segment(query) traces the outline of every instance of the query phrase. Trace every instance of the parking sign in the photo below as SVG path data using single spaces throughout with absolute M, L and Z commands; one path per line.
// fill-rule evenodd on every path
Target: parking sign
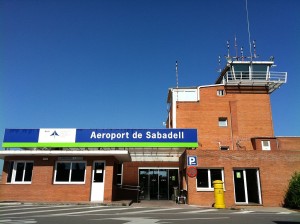
M 197 156 L 188 156 L 187 159 L 187 165 L 190 166 L 197 166 L 198 165 L 197 160 Z

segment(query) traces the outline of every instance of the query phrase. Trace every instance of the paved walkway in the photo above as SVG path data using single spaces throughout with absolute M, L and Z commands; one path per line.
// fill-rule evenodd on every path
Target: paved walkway
M 173 201 L 164 200 L 166 201 L 159 200 L 161 201 L 155 200 L 144 200 L 139 203 L 132 203 L 131 206 L 134 207 L 149 207 L 172 208 L 193 208 L 206 209 L 210 209 L 213 207 L 206 207 L 193 205 L 181 204 L 177 204 Z M 279 212 L 283 213 L 296 212 L 300 212 L 299 210 L 293 210 L 281 207 L 273 207 L 255 206 L 238 206 L 240 207 L 232 208 L 225 208 L 227 209 L 234 210 L 253 211 L 260 212 L 258 211 L 265 212 Z
M 0 202 L 0 205 L 25 204 L 52 205 L 50 204 L 57 205 L 77 204 L 80 205 L 97 205 L 118 206 L 129 206 L 135 208 L 197 208 L 203 210 L 208 209 L 212 209 L 212 207 L 207 207 L 192 205 L 182 204 L 178 204 L 171 200 L 142 200 L 141 202 L 137 203 L 132 203 L 132 201 L 128 200 L 129 201 L 126 200 L 122 201 L 116 201 L 109 203 L 97 203 L 85 202 L 87 203 L 81 202 L 55 202 L 51 203 L 43 202 Z M 274 207 L 254 206 L 237 206 L 239 207 L 231 208 L 225 208 L 228 210 L 254 211 L 257 212 L 272 212 L 283 213 L 300 212 L 300 210 L 293 210 L 281 207 Z
M 131 206 L 134 207 L 167 207 L 165 208 L 172 207 L 182 207 L 180 208 L 188 207 L 186 208 L 190 207 L 189 205 L 185 204 L 178 204 L 171 200 L 143 200 L 138 203 L 132 203 Z

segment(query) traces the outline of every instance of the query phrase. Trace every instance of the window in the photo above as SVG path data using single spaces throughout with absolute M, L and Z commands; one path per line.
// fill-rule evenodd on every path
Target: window
M 262 150 L 271 150 L 270 141 L 267 140 L 263 140 L 261 141 L 262 145 Z
M 219 127 L 227 127 L 228 121 L 227 123 L 227 118 L 225 117 L 219 117 L 218 123 L 219 121 Z
M 229 150 L 229 146 L 220 146 L 220 150 Z
M 121 163 L 122 164 L 117 164 L 117 185 L 122 185 L 122 178 L 123 168 L 123 164 Z
M 217 96 L 224 96 L 225 95 L 225 91 L 223 90 L 217 90 Z
M 60 161 L 56 163 L 56 165 L 54 181 L 55 184 L 64 184 L 68 183 L 75 184 L 81 184 L 85 183 L 86 163 L 85 161 L 79 161 L 81 162 L 76 161 L 72 162 L 64 161 Z
M 197 172 L 197 190 L 200 191 L 213 191 L 214 189 L 213 185 L 213 181 L 218 180 L 222 180 L 224 183 L 224 176 L 223 169 L 198 169 Z
M 9 164 L 8 174 L 7 179 L 7 183 L 22 184 L 30 184 L 32 179 L 33 162 L 31 161 L 10 161 Z

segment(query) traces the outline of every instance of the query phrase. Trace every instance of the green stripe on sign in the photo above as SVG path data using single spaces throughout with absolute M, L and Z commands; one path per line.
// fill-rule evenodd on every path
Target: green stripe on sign
M 4 148 L 44 148 L 42 147 L 51 148 L 65 148 L 69 147 L 76 148 L 92 148 L 97 147 L 110 148 L 114 147 L 135 148 L 151 148 L 155 147 L 160 148 L 194 148 L 198 147 L 198 143 L 192 142 L 168 143 L 170 142 L 97 142 L 67 143 L 30 143 L 26 142 L 24 143 L 20 142 L 16 143 L 10 143 L 6 142 L 2 144 L 3 149 Z

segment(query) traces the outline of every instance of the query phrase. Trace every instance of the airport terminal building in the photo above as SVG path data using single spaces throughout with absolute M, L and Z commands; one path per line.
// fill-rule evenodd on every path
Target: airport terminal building
M 289 180 L 295 171 L 300 171 L 300 137 L 279 137 L 274 135 L 270 97 L 270 94 L 286 82 L 287 72 L 271 72 L 273 61 L 259 61 L 229 60 L 213 85 L 169 89 L 167 99 L 169 111 L 165 129 L 63 129 L 59 128 L 31 129 L 6 129 L 2 146 L 4 150 L 0 151 L 0 158 L 4 159 L 2 182 L 0 186 L 0 201 L 47 202 L 111 202 L 121 200 L 174 200 L 175 204 L 177 194 L 184 194 L 187 203 L 193 205 L 212 206 L 214 202 L 213 180 L 223 180 L 226 207 L 245 205 L 281 206 Z

